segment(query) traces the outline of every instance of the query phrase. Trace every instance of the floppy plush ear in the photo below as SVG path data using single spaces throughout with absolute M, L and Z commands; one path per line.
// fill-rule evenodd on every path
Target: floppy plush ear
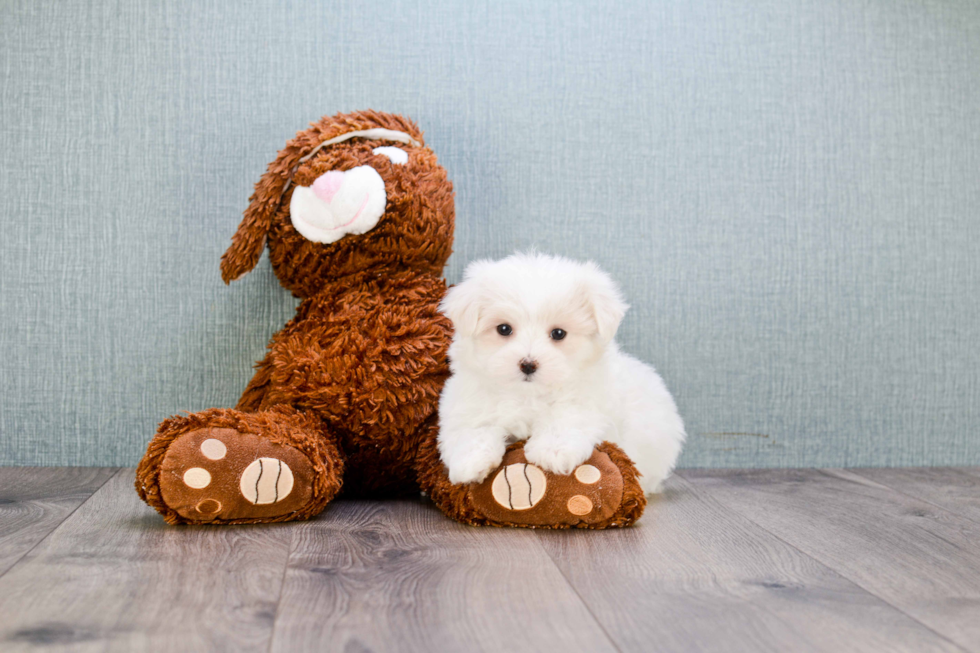
M 253 269 L 260 259 L 274 215 L 279 206 L 290 175 L 304 153 L 303 147 L 294 140 L 289 143 L 278 155 L 256 185 L 241 223 L 232 239 L 232 244 L 221 258 L 222 277 L 226 284 L 241 277 Z
M 629 306 L 624 300 L 618 287 L 611 277 L 600 269 L 592 262 L 587 264 L 588 270 L 586 277 L 582 282 L 587 301 L 597 325 L 597 330 L 599 338 L 607 342 L 613 339 Z

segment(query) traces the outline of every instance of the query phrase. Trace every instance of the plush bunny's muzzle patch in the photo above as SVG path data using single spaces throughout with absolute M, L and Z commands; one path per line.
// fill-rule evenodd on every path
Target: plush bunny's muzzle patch
M 370 166 L 362 165 L 346 171 L 330 171 L 318 177 L 310 187 L 297 186 L 294 190 L 290 204 L 290 214 L 293 225 L 300 234 L 310 241 L 321 243 L 332 243 L 349 234 L 363 234 L 376 226 L 385 209 L 387 199 L 384 182 L 378 172 Z
M 362 165 L 346 171 L 330 171 L 318 177 L 310 187 L 299 186 L 294 190 L 290 204 L 290 213 L 293 225 L 300 234 L 312 242 L 332 243 L 349 234 L 363 234 L 376 226 L 385 209 L 387 198 L 383 180 L 373 167 Z M 421 143 L 404 132 L 378 128 L 348 132 L 322 142 L 298 162 L 303 163 L 309 160 L 322 148 L 354 138 L 392 141 L 420 147 Z M 407 152 L 397 147 L 383 146 L 374 149 L 373 154 L 386 156 L 394 165 L 404 165 L 408 160 Z

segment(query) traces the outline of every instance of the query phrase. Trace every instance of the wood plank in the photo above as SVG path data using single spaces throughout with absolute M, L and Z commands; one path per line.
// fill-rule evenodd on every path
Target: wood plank
M 134 470 L 121 470 L 47 537 L 0 578 L 0 650 L 28 650 L 38 646 L 76 651 L 101 650 L 127 651 L 264 650 L 268 647 L 293 525 L 237 527 L 167 527 L 156 513 L 139 501 L 133 489 Z
M 546 549 L 621 651 L 865 651 L 960 650 L 914 620 L 754 524 L 694 491 L 690 484 L 676 476 L 669 480 L 664 494 L 653 501 L 636 527 L 620 531 L 559 533 L 541 531 L 538 535 Z
M 0 469 L 0 576 L 55 528 L 119 470 L 115 468 L 67 468 L 8 467 Z
M 896 490 L 934 504 L 976 522 L 980 522 L 980 468 L 878 468 L 874 469 L 853 469 L 849 471 Z
M 697 488 L 868 590 L 969 651 L 980 651 L 980 525 L 927 502 L 904 495 L 858 475 L 844 471 L 791 470 L 729 471 L 688 471 L 683 473 Z
M 604 633 L 546 555 L 531 530 L 467 527 L 449 520 L 429 503 L 418 500 L 397 501 L 342 501 L 332 507 L 324 517 L 298 527 L 276 623 L 272 650 L 403 651 L 563 651 L 614 651 Z

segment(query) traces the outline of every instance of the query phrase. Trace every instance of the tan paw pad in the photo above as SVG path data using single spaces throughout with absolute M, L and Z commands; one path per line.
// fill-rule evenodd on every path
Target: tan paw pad
M 226 455 L 227 449 L 224 443 L 216 439 L 212 438 L 206 440 L 201 444 L 200 449 L 203 455 L 209 459 L 215 461 L 223 459 Z
M 575 470 L 574 475 L 579 482 L 589 485 L 593 484 L 599 481 L 601 477 L 601 472 L 594 466 L 589 464 L 585 464 L 580 466 Z
M 581 495 L 575 495 L 570 498 L 567 503 L 568 511 L 574 515 L 581 516 L 589 514 L 593 508 L 593 503 L 588 497 Z
M 276 503 L 286 498 L 292 490 L 294 481 L 292 472 L 287 464 L 276 458 L 262 457 L 249 464 L 243 472 L 240 481 L 240 489 L 242 496 L 252 504 L 260 505 Z
M 527 463 L 515 463 L 505 467 L 498 473 L 493 482 L 491 490 L 495 501 L 500 505 L 511 510 L 528 510 L 538 503 L 544 495 L 547 487 L 547 481 L 544 473 L 538 468 Z
M 189 488 L 200 489 L 207 487 L 211 481 L 211 476 L 209 472 L 202 468 L 195 467 L 186 470 L 183 475 L 183 481 Z

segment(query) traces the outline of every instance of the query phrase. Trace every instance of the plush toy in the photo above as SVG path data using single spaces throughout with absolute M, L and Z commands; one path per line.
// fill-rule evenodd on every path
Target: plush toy
M 414 122 L 396 115 L 367 111 L 322 118 L 288 143 L 258 182 L 243 219 L 220 265 L 226 284 L 252 270 L 266 246 L 279 283 L 302 300 L 293 319 L 271 339 L 267 353 L 234 409 L 220 408 L 169 418 L 161 424 L 137 470 L 136 490 L 169 523 L 238 524 L 306 519 L 321 512 L 343 487 L 346 496 L 383 497 L 424 491 L 446 515 L 465 523 L 557 528 L 625 526 L 638 519 L 646 503 L 632 464 L 622 451 L 607 442 L 597 447 L 591 459 L 566 477 L 549 474 L 524 461 L 521 443 L 510 447 L 501 467 L 480 484 L 461 486 L 450 484 L 436 448 L 438 394 L 449 373 L 447 355 L 452 325 L 437 309 L 447 287 L 440 275 L 451 250 L 454 225 L 453 186 Z

